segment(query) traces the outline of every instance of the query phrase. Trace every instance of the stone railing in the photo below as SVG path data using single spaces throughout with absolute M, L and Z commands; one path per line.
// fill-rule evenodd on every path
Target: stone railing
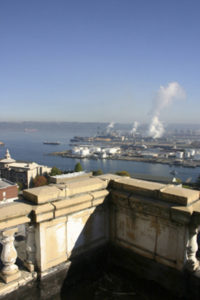
M 17 258 L 17 252 L 14 245 L 15 235 L 18 231 L 18 226 L 27 223 L 31 221 L 29 215 L 31 211 L 31 205 L 23 203 L 19 203 L 15 202 L 16 203 L 11 203 L 0 208 L 0 222 L 1 240 L 2 248 L 1 255 L 1 259 L 3 266 L 0 275 L 4 282 L 7 283 L 20 278 L 20 272 L 18 267 L 15 263 Z
M 61 184 L 51 185 L 39 188 L 29 189 L 24 191 L 24 195 L 25 199 L 34 203 L 32 213 L 32 223 L 27 230 L 27 243 L 28 259 L 26 263 L 27 267 L 31 270 L 35 269 L 39 271 L 40 276 L 44 276 L 49 269 L 54 267 L 72 257 L 108 241 L 108 211 L 105 205 L 103 205 L 108 194 L 107 187 L 108 181 L 97 178 L 88 178 L 77 181 L 71 182 L 65 184 Z
M 115 244 L 128 249 L 140 255 L 151 259 L 157 262 L 179 270 L 186 268 L 191 271 L 195 271 L 199 269 L 199 261 L 197 260 L 196 253 L 198 249 L 197 238 L 198 228 L 200 224 L 200 207 L 199 192 L 171 185 L 166 185 L 133 179 L 114 178 L 111 181 L 111 205 L 110 214 L 111 218 L 110 239 Z
M 14 243 L 14 237 L 19 225 L 26 224 L 26 237 L 25 241 L 26 255 L 24 259 L 20 258 L 29 273 L 42 277 L 51 272 L 61 264 L 65 264 L 73 258 L 81 255 L 91 249 L 95 249 L 104 245 L 111 244 L 120 249 L 127 249 L 128 251 L 149 259 L 159 264 L 181 271 L 186 269 L 193 272 L 199 269 L 199 262 L 196 257 L 198 228 L 200 224 L 200 209 L 199 192 L 169 185 L 165 185 L 120 177 L 108 174 L 97 177 L 87 177 L 80 179 L 74 179 L 64 184 L 52 184 L 47 186 L 25 190 L 21 201 L 15 202 L 1 207 L 0 221 L 1 241 L 2 245 L 1 260 L 3 265 L 1 276 L 5 284 L 21 280 L 20 271 L 16 263 L 17 254 Z
M 42 277 L 52 271 L 52 268 L 56 267 L 72 258 L 93 248 L 102 245 L 108 241 L 108 212 L 106 204 L 104 205 L 108 192 L 107 188 L 108 180 L 87 177 L 80 180 L 61 184 L 52 185 L 26 190 L 23 193 L 23 199 L 8 204 L 1 207 L 0 220 L 1 243 L 2 247 L 1 256 L 1 262 L 2 266 L 0 275 L 6 287 L 0 281 L 0 296 L 15 289 L 29 281 L 37 276 Z M 24 225 L 25 237 L 24 245 L 26 254 L 21 257 L 21 253 L 16 252 L 21 249 L 15 246 L 16 242 L 15 237 L 18 231 L 18 227 Z M 18 257 L 22 265 L 22 271 L 16 263 Z M 27 270 L 25 273 L 24 268 L 26 268 L 34 276 L 27 276 Z

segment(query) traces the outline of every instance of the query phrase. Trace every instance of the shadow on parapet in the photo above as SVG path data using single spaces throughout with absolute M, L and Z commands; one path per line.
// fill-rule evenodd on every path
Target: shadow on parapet
M 148 273 L 155 272 L 155 267 L 151 260 L 147 260 L 136 255 L 133 257 L 129 251 L 123 251 L 118 247 L 113 246 L 108 239 L 109 225 L 107 221 L 109 218 L 103 215 L 108 213 L 108 207 L 106 203 L 96 208 L 88 218 L 83 228 L 77 238 L 71 251 L 69 258 L 70 264 L 68 270 L 63 272 L 62 283 L 59 300 L 78 300 L 87 299 L 91 300 L 114 299 L 120 299 L 124 300 L 131 299 L 144 300 L 142 299 L 155 300 L 161 299 L 164 300 L 170 300 L 180 299 L 164 288 L 158 285 L 155 281 L 151 280 L 151 275 L 145 279 L 145 276 L 137 277 L 134 274 L 134 268 L 139 267 L 146 273 L 145 268 L 149 268 Z M 169 275 L 167 268 L 163 268 L 163 278 Z M 126 266 L 122 266 L 125 262 Z M 135 260 L 134 264 L 132 259 Z
M 94 283 L 100 279 L 106 271 L 108 264 L 107 260 L 108 256 L 108 233 L 107 202 L 105 198 L 105 203 L 94 208 L 90 208 L 68 216 L 67 227 L 67 232 L 71 232 L 71 234 L 67 236 L 67 244 L 68 262 L 62 266 L 57 271 L 42 278 L 39 285 L 40 289 L 40 299 L 64 299 L 76 300 L 83 299 L 94 299 L 95 287 Z
M 87 299 L 91 300 L 114 299 L 129 300 L 133 299 L 142 300 L 146 299 L 151 300 L 171 300 L 180 299 L 150 279 L 144 279 L 142 275 L 140 277 L 136 277 L 132 269 L 136 266 L 131 264 L 132 257 L 130 256 L 128 251 L 121 251 L 118 247 L 114 248 L 108 240 L 107 235 L 109 228 L 108 224 L 101 223 L 100 233 L 93 231 L 96 218 L 102 213 L 104 204 L 101 206 L 96 208 L 86 222 L 76 241 L 69 257 L 70 265 L 67 271 L 64 271 L 62 279 L 62 284 L 60 292 L 60 300 L 78 300 Z M 139 257 L 141 268 L 148 262 L 142 263 L 143 258 Z M 130 268 L 122 266 L 124 262 L 130 265 Z M 167 275 L 167 270 L 163 270 L 166 277 Z M 116 263 L 116 259 L 121 263 Z M 149 262 L 149 267 L 153 266 Z M 137 256 L 133 258 L 137 259 Z M 54 300 L 54 298 L 49 299 Z
M 73 294 L 76 294 L 77 299 L 83 299 L 83 292 L 85 299 L 93 299 L 94 287 L 93 283 L 103 276 L 106 270 L 108 264 L 107 260 L 108 256 L 108 219 L 106 216 L 107 213 L 106 204 L 104 204 L 94 209 L 92 213 L 88 218 L 71 251 L 69 258 L 70 266 L 65 279 L 62 286 L 61 293 L 61 299 L 66 299 L 66 296 L 73 297 Z M 75 227 L 77 222 L 71 219 L 72 224 L 71 225 Z M 87 218 L 87 214 L 86 216 L 82 216 L 83 218 Z

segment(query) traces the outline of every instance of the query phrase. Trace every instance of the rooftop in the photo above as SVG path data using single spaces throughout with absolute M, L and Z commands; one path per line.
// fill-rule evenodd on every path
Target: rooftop
M 143 180 L 162 183 L 168 184 L 174 182 L 173 179 L 174 177 L 173 176 L 169 177 L 161 176 L 157 176 L 149 174 L 145 174 L 135 173 L 132 175 L 132 178 Z
M 0 189 L 6 188 L 7 187 L 14 186 L 17 184 L 15 183 L 14 183 L 5 179 L 1 178 L 0 179 Z
M 85 174 L 85 171 L 80 171 L 82 172 L 77 172 L 65 174 L 58 175 L 52 176 L 50 177 L 54 178 L 70 178 L 79 176 Z
M 38 166 L 38 164 L 34 162 L 29 163 L 25 162 L 20 162 L 16 161 L 18 162 L 14 162 L 10 164 L 11 167 L 20 168 L 25 168 L 30 169 L 34 168 Z
M 17 161 L 11 157 L 9 150 L 7 148 L 6 153 L 4 159 L 0 159 L 0 163 L 5 164 L 9 164 L 9 167 L 18 168 L 29 169 L 33 169 L 37 167 L 41 167 L 42 165 L 39 165 L 39 164 L 35 162 L 23 161 Z M 46 166 L 42 166 L 44 167 L 46 167 Z
M 10 163 L 15 162 L 15 160 L 11 158 L 8 148 L 6 151 L 5 158 L 1 160 L 0 161 L 2 163 Z

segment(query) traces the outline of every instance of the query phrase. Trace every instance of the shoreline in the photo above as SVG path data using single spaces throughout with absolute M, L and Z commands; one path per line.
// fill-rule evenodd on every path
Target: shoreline
M 49 153 L 46 155 L 53 156 L 57 156 L 75 159 L 79 159 L 100 160 L 111 160 L 130 161 L 141 162 L 157 164 L 165 164 L 171 166 L 181 167 L 188 168 L 193 168 L 200 167 L 200 162 L 195 161 L 191 162 L 189 162 L 185 160 L 181 160 L 179 161 L 171 159 L 146 158 L 140 157 L 131 157 L 117 156 L 102 158 L 98 157 L 98 158 L 91 155 L 91 156 L 84 157 L 77 155 L 71 154 L 71 153 L 67 151 L 63 151 L 61 152 L 55 152 Z

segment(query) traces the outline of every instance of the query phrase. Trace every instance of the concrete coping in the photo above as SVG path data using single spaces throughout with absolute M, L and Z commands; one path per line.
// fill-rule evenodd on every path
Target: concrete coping
M 36 204 L 42 204 L 55 201 L 60 200 L 77 195 L 91 192 L 99 190 L 106 189 L 110 183 L 111 187 L 118 190 L 126 191 L 130 193 L 137 194 L 160 200 L 161 201 L 176 204 L 183 206 L 193 205 L 192 204 L 199 200 L 199 192 L 194 190 L 190 190 L 185 188 L 178 187 L 174 185 L 168 185 L 146 181 L 129 178 L 126 178 L 111 174 L 107 174 L 96 177 L 86 178 L 79 181 L 68 182 L 67 184 L 54 184 L 46 186 L 24 190 L 23 193 L 24 198 Z
M 199 200 L 199 191 L 189 189 L 175 186 L 167 186 L 167 187 L 160 191 L 160 198 L 165 201 L 171 202 L 187 206 L 194 204 L 195 202 Z
M 135 199 L 135 195 L 139 195 L 143 197 L 148 205 L 151 206 L 152 201 L 158 200 L 159 205 L 169 207 L 173 219 L 182 222 L 189 222 L 190 218 L 195 218 L 195 223 L 200 224 L 200 210 L 199 191 L 191 190 L 170 185 L 166 185 L 128 178 L 123 178 L 119 176 L 107 174 L 103 176 L 88 178 L 79 182 L 71 182 L 68 184 L 56 184 L 24 190 L 23 194 L 25 203 L 19 202 L 11 203 L 1 207 L 0 222 L 0 229 L 32 221 L 29 216 L 30 212 L 33 212 L 37 219 L 32 219 L 38 222 L 42 220 L 54 218 L 54 214 L 59 210 L 63 210 L 63 213 L 68 214 L 70 211 L 79 209 L 80 205 L 90 207 L 97 205 L 97 203 L 101 203 L 109 193 L 107 187 L 110 182 L 111 192 L 116 192 L 123 193 L 130 199 L 133 195 L 133 206 Z M 25 201 L 30 201 L 29 203 Z
M 29 214 L 32 210 L 32 205 L 26 204 L 27 203 L 15 202 L 11 202 L 13 203 L 9 203 L 3 206 L 1 206 L 0 221 L 0 222 L 2 221 L 11 219 L 16 218 L 23 216 L 25 216 Z
M 199 200 L 199 191 L 187 189 L 186 188 L 178 187 L 174 185 L 165 185 L 163 184 L 140 180 L 129 178 L 116 178 L 111 181 L 111 186 L 114 188 L 127 191 L 128 192 L 146 196 L 161 200 L 162 201 L 180 205 L 187 206 L 192 204 Z
M 21 224 L 29 223 L 31 221 L 30 214 L 32 210 L 32 205 L 24 203 L 18 202 L 14 202 L 4 205 L 1 206 L 0 221 L 0 231 L 10 228 L 15 227 Z
M 63 199 L 74 196 L 80 194 L 106 189 L 107 185 L 107 182 L 102 180 L 102 179 L 95 177 L 90 178 L 86 178 L 79 181 L 70 182 L 66 184 L 54 184 L 35 188 L 27 189 L 23 191 L 23 195 L 25 199 L 37 204 L 41 204 Z

